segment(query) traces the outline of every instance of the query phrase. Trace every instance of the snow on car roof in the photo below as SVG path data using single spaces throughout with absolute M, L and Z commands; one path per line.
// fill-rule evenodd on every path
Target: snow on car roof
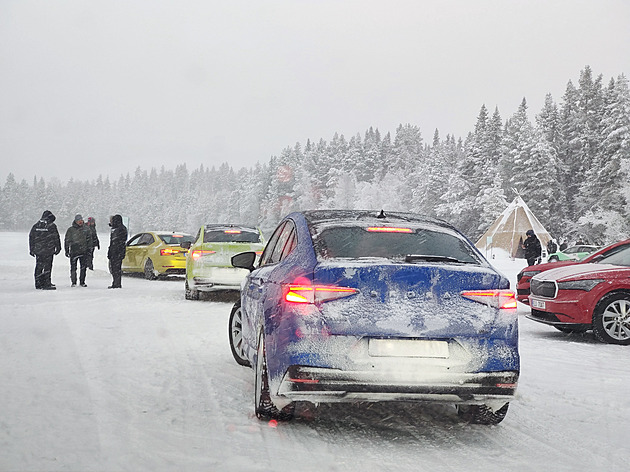
M 442 220 L 418 214 L 405 212 L 390 212 L 371 210 L 311 210 L 301 212 L 310 223 L 318 223 L 330 220 L 335 221 L 343 220 L 356 221 L 404 222 L 429 223 L 444 227 L 453 228 L 450 224 Z

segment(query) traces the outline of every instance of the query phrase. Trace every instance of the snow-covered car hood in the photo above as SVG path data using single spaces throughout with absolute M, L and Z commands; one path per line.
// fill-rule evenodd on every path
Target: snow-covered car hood
M 607 264 L 590 263 L 586 264 L 576 264 L 549 270 L 536 275 L 534 279 L 541 281 L 551 281 L 570 278 L 581 278 L 581 279 L 598 277 L 605 278 L 610 278 L 622 276 L 630 277 L 630 268 L 622 266 Z

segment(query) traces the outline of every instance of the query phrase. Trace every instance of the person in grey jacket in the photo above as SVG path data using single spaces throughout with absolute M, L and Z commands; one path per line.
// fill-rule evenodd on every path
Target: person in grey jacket
M 110 224 L 111 229 L 110 236 L 110 243 L 107 256 L 109 260 L 110 270 L 113 278 L 112 285 L 107 288 L 111 289 L 118 288 L 122 288 L 121 282 L 122 276 L 122 262 L 126 253 L 126 245 L 128 234 L 127 229 L 123 223 L 122 216 L 117 214 L 111 217 Z
M 81 215 L 77 214 L 72 224 L 66 232 L 64 241 L 65 253 L 66 257 L 70 258 L 70 275 L 72 287 L 75 287 L 77 283 L 77 266 L 80 262 L 79 282 L 81 287 L 87 287 L 85 281 L 87 268 L 89 264 L 89 252 L 91 248 L 91 237 L 85 226 Z
M 54 222 L 56 218 L 53 213 L 48 210 L 44 211 L 40 220 L 34 224 L 29 234 L 29 247 L 30 255 L 36 258 L 36 262 L 34 276 L 36 289 L 51 290 L 57 289 L 51 282 L 52 267 L 54 255 L 60 254 L 61 249 L 61 245 L 59 233 L 57 227 Z

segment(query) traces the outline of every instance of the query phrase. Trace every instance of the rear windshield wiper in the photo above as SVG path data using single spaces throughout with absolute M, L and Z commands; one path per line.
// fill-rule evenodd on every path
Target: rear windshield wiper
M 432 255 L 412 254 L 407 254 L 405 257 L 405 262 L 410 263 L 418 261 L 437 262 L 445 262 L 467 264 L 473 264 L 476 262 L 470 261 L 462 261 L 456 258 L 447 256 Z

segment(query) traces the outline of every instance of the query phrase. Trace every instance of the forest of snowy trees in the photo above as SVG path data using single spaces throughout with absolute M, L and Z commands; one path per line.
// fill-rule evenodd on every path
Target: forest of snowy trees
M 284 214 L 299 209 L 348 208 L 415 212 L 438 217 L 455 225 L 475 242 L 518 192 L 550 233 L 557 238 L 582 239 L 601 244 L 629 237 L 630 165 L 630 94 L 627 76 L 621 75 L 606 82 L 588 67 L 581 71 L 577 85 L 569 81 L 560 103 L 547 94 L 543 108 L 530 120 L 525 98 L 514 114 L 504 120 L 498 109 L 490 110 L 482 105 L 474 129 L 464 139 L 436 132 L 428 140 L 415 125 L 399 125 L 393 136 L 372 128 L 349 138 L 337 133 L 330 139 L 296 144 L 252 168 L 235 169 L 226 163 L 219 167 L 188 169 L 185 164 L 170 169 L 137 169 L 133 175 L 120 176 L 116 181 L 102 175 L 92 181 L 46 181 L 43 176 L 19 183 L 10 173 L 0 191 L 0 230 L 27 230 L 47 208 L 57 215 L 57 224 L 63 232 L 76 213 L 96 217 L 99 230 L 106 230 L 109 215 L 119 213 L 130 217 L 130 232 L 154 229 L 196 232 L 200 224 L 213 222 L 258 225 L 268 234 Z

